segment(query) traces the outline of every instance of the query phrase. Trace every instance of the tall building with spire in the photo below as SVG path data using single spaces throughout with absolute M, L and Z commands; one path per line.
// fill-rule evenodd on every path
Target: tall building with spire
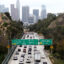
M 20 19 L 20 2 L 21 1 L 17 0 L 16 5 L 17 11 L 18 17 L 17 15 L 19 21 Z

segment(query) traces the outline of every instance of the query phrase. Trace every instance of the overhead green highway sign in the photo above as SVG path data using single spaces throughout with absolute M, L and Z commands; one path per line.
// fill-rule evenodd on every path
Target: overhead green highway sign
M 36 39 L 14 39 L 16 40 L 12 40 L 12 45 L 38 45 L 38 40 Z
M 38 39 L 40 40 L 36 39 L 16 39 L 12 40 L 12 45 L 52 45 L 52 39 Z
M 52 45 L 53 40 L 51 39 L 40 39 L 39 42 L 40 45 Z

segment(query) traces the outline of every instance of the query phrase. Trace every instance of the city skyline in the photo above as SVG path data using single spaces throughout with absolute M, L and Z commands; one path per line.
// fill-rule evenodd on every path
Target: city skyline
M 46 5 L 47 7 L 47 12 L 55 13 L 64 12 L 64 8 L 63 7 L 64 5 L 63 0 L 58 0 L 60 1 L 56 0 L 48 0 L 50 1 L 44 0 L 35 0 L 29 1 L 31 0 L 24 1 L 26 0 L 20 0 L 21 5 L 19 6 L 21 7 L 25 5 L 26 7 L 26 5 L 30 6 L 31 10 L 34 9 L 35 8 L 41 10 L 41 5 Z M 5 6 L 9 8 L 10 11 L 10 4 L 15 4 L 16 6 L 16 1 L 18 0 L 4 0 L 2 1 L 0 0 L 0 4 L 4 4 Z M 31 12 L 33 11 L 29 11 Z M 37 2 L 37 3 L 36 4 L 36 2 Z M 29 3 L 30 3 L 30 4 L 29 5 Z M 63 5 L 60 5 L 61 4 Z

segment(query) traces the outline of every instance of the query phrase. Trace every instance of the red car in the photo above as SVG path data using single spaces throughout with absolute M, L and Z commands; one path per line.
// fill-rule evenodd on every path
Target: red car
M 26 53 L 26 49 L 24 47 L 23 52 Z

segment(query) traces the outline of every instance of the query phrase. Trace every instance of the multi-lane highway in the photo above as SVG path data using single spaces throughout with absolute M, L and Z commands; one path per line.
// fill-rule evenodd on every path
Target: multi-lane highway
M 48 56 L 46 56 L 44 49 L 44 45 L 21 45 L 23 46 L 18 45 L 12 56 L 9 61 L 8 64 L 52 64 Z M 24 34 L 25 35 L 21 38 L 24 39 L 42 39 L 40 38 L 44 39 L 44 37 L 40 37 L 37 33 L 33 33 L 32 32 L 28 33 Z

